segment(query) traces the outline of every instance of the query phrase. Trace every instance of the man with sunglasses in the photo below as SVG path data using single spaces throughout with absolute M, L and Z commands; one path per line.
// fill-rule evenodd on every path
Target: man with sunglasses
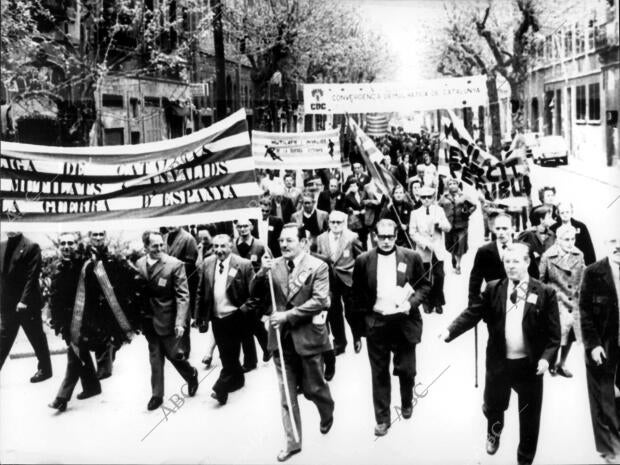
M 244 361 L 242 366 L 243 372 L 249 372 L 257 367 L 257 358 L 256 347 L 254 343 L 255 335 L 263 352 L 263 361 L 267 362 L 271 357 L 267 349 L 267 332 L 258 315 L 254 312 L 247 312 L 242 316 L 243 322 L 242 349 L 244 356 Z M 249 218 L 244 216 L 239 216 L 236 221 L 236 228 L 239 235 L 233 243 L 232 253 L 250 261 L 256 273 L 261 267 L 261 260 L 267 250 L 261 241 L 252 236 L 253 226 Z
M 376 423 L 375 436 L 385 436 L 391 424 L 390 418 L 391 383 L 389 370 L 390 366 L 390 353 L 394 354 L 394 375 L 399 375 L 402 416 L 406 419 L 411 417 L 413 409 L 413 390 L 416 371 L 415 348 L 421 339 L 422 329 L 422 321 L 418 306 L 425 300 L 430 288 L 421 257 L 417 252 L 396 246 L 397 225 L 392 220 L 382 219 L 377 224 L 376 228 L 378 247 L 362 254 L 355 260 L 352 285 L 355 307 L 365 317 L 365 327 L 372 378 L 373 401 Z
M 61 254 L 61 258 L 51 279 L 49 307 L 51 316 L 51 327 L 64 339 L 68 346 L 67 355 L 67 366 L 65 375 L 55 399 L 49 406 L 61 412 L 65 410 L 79 379 L 82 384 L 83 392 L 77 395 L 78 399 L 82 399 L 85 393 L 92 394 L 101 392 L 101 386 L 89 351 L 83 341 L 71 347 L 71 324 L 75 300 L 80 274 L 84 261 L 84 257 L 78 253 L 78 244 L 77 235 L 73 233 L 65 233 L 60 236 L 59 247 Z
M 445 258 L 449 255 L 445 248 L 444 232 L 449 232 L 452 226 L 446 216 L 444 209 L 435 202 L 435 189 L 426 186 L 420 189 L 420 198 L 422 202 L 422 206 L 411 213 L 409 228 L 409 232 L 422 258 L 426 272 L 431 282 L 431 289 L 428 296 L 428 301 L 424 303 L 425 314 L 434 311 L 439 314 L 443 313 L 443 307 L 445 300 L 443 289 L 444 281 L 444 270 L 443 263 Z

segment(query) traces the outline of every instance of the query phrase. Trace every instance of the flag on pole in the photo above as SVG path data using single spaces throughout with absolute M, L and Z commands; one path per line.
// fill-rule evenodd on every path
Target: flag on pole
M 366 134 L 371 137 L 381 137 L 385 135 L 388 131 L 388 127 L 390 119 L 390 114 L 386 113 L 372 113 L 366 115 Z

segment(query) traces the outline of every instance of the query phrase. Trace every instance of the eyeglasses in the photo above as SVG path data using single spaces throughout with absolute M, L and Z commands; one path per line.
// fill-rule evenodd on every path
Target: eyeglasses
M 377 238 L 380 240 L 391 240 L 395 239 L 396 236 L 392 234 L 393 235 L 377 235 Z
M 250 224 L 237 224 L 237 227 L 240 228 L 249 228 L 250 226 Z
M 329 220 L 329 223 L 332 224 L 343 224 L 344 222 L 345 221 L 337 220 Z
M 62 241 L 59 243 L 60 245 L 61 246 L 73 245 L 76 243 L 73 241 Z
M 421 199 L 431 199 L 434 197 L 432 196 L 420 196 Z
M 303 202 L 304 205 L 312 205 L 315 203 L 313 202 Z
M 92 235 L 90 236 L 95 237 L 103 237 L 105 236 L 105 232 L 94 232 L 90 234 Z

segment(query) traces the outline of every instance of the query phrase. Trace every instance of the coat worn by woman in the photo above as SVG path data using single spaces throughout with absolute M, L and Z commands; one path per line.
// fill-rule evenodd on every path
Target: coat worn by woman
M 579 292 L 585 268 L 583 253 L 575 247 L 570 252 L 564 253 L 558 244 L 553 244 L 542 256 L 539 267 L 540 279 L 551 286 L 556 290 L 560 315 L 562 345 L 567 344 L 570 327 L 574 328 L 576 339 L 581 340 L 578 303 L 579 299 Z

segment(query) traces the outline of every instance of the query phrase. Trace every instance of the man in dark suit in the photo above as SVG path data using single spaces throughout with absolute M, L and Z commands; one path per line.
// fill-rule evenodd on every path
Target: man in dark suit
M 348 176 L 344 184 L 348 184 L 353 181 L 357 182 L 360 191 L 363 191 L 365 185 L 369 183 L 371 180 L 370 176 L 364 172 L 362 164 L 358 162 L 352 163 L 352 169 L 353 173 Z
M 256 310 L 250 295 L 250 283 L 254 277 L 254 273 L 251 261 L 232 254 L 232 239 L 227 235 L 221 234 L 214 237 L 213 242 L 214 254 L 203 262 L 200 272 L 195 315 L 200 332 L 205 332 L 210 321 L 222 364 L 222 369 L 218 378 L 213 387 L 212 397 L 222 405 L 227 402 L 229 393 L 244 387 L 244 373 L 239 360 L 243 330 L 243 313 Z
M 262 217 L 258 222 L 258 238 L 265 243 L 275 258 L 281 256 L 281 253 L 279 243 L 279 237 L 284 223 L 280 218 L 271 215 L 271 199 L 267 196 L 260 199 L 260 205 Z
M 367 344 L 372 376 L 373 400 L 376 423 L 375 435 L 380 436 L 386 435 L 390 424 L 391 383 L 389 370 L 390 366 L 390 352 L 394 353 L 394 374 L 399 376 L 402 414 L 405 419 L 411 418 L 413 408 L 413 389 L 416 372 L 415 349 L 421 339 L 422 329 L 422 321 L 418 306 L 425 300 L 430 288 L 430 283 L 425 275 L 422 259 L 416 252 L 396 246 L 397 226 L 392 220 L 384 219 L 378 222 L 376 227 L 378 247 L 360 255 L 355 261 L 353 275 L 353 292 L 355 307 L 365 316 Z
M 301 420 L 297 398 L 298 386 L 302 389 L 304 396 L 316 404 L 319 412 L 321 433 L 326 434 L 332 427 L 334 405 L 328 385 L 324 377 L 322 353 L 331 349 L 325 322 L 330 301 L 329 294 L 329 276 L 327 264 L 305 252 L 305 232 L 295 224 L 286 224 L 281 232 L 280 241 L 283 256 L 276 259 L 264 257 L 261 270 L 256 275 L 253 292 L 265 301 L 265 307 L 270 315 L 268 349 L 273 352 L 280 388 L 283 424 L 287 439 L 287 446 L 277 456 L 278 461 L 284 461 L 301 451 Z M 291 412 L 288 408 L 281 365 L 283 357 L 291 403 Z M 268 277 L 268 269 L 272 272 L 276 309 L 273 308 Z M 278 351 L 276 330 L 281 332 L 282 355 Z M 300 435 L 297 442 L 294 437 L 291 414 Z
M 620 458 L 620 414 L 615 397 L 615 386 L 620 387 L 619 311 L 620 289 L 620 236 L 616 221 L 616 228 L 611 230 L 613 234 L 606 243 L 608 249 L 606 257 L 586 268 L 580 294 L 580 304 L 581 328 L 586 358 L 586 370 L 589 401 L 596 448 L 607 463 L 617 463 Z
M 48 344 L 42 325 L 41 310 L 43 306 L 43 301 L 39 281 L 42 262 L 41 251 L 39 245 L 24 237 L 21 232 L 7 232 L 8 240 L 0 242 L 0 370 L 10 352 L 21 325 L 34 350 L 38 361 L 38 370 L 29 380 L 34 383 L 43 381 L 52 377 L 52 368 Z
M 504 412 L 508 406 L 512 388 L 517 392 L 519 400 L 520 440 L 517 455 L 518 464 L 532 464 L 536 452 L 540 422 L 543 387 L 542 376 L 554 362 L 560 345 L 559 313 L 556 294 L 553 289 L 528 275 L 529 253 L 526 244 L 514 243 L 505 250 L 503 258 L 507 279 L 491 281 L 484 290 L 481 300 L 465 309 L 440 336 L 448 343 L 473 327 L 482 319 L 486 322 L 489 334 L 487 349 L 486 374 L 483 411 L 487 419 L 487 453 L 491 455 L 497 451 L 504 422 Z
M 588 228 L 584 223 L 573 218 L 573 205 L 569 202 L 560 202 L 557 207 L 559 217 L 555 224 L 551 228 L 551 230 L 554 234 L 560 226 L 570 224 L 576 229 L 575 246 L 583 253 L 585 265 L 588 266 L 595 262 L 596 260 L 595 252 Z
M 549 206 L 542 205 L 534 208 L 531 210 L 529 217 L 532 228 L 523 232 L 518 236 L 517 240 L 528 245 L 530 250 L 530 263 L 528 271 L 533 278 L 539 279 L 539 270 L 540 260 L 545 251 L 555 243 L 555 236 L 551 229 L 555 222 L 552 210 Z
M 255 335 L 263 352 L 263 361 L 267 362 L 271 357 L 267 348 L 267 332 L 257 313 L 255 312 L 249 312 L 243 315 L 243 327 L 242 348 L 244 359 L 242 367 L 244 372 L 249 372 L 257 367 L 257 358 L 256 347 L 254 341 Z M 240 216 L 236 221 L 236 227 L 239 235 L 237 239 L 233 242 L 232 253 L 252 262 L 253 269 L 256 273 L 260 269 L 262 257 L 266 254 L 266 249 L 262 242 L 252 236 L 253 226 L 249 218 Z
M 71 334 L 70 330 L 73 317 L 73 311 L 81 270 L 85 261 L 84 257 L 78 253 L 78 244 L 77 235 L 73 233 L 65 233 L 60 236 L 58 241 L 61 254 L 61 258 L 52 276 L 50 288 L 49 307 L 51 318 L 50 326 L 55 330 L 56 334 L 60 334 L 67 344 L 67 366 L 65 375 L 55 399 L 49 406 L 61 412 L 65 410 L 79 379 L 81 381 L 83 392 L 77 395 L 77 399 L 83 399 L 85 394 L 101 393 L 101 383 L 97 377 L 92 358 L 87 346 L 83 342 L 76 345 L 71 345 Z
M 194 300 L 198 282 L 198 276 L 196 272 L 196 264 L 198 256 L 198 245 L 196 239 L 188 232 L 184 229 L 177 226 L 171 226 L 167 228 L 168 232 L 163 238 L 167 247 L 166 253 L 171 256 L 180 260 L 184 263 L 190 296 L 190 308 L 193 309 L 195 305 Z M 189 330 L 184 337 L 189 341 Z
M 305 191 L 302 197 L 302 209 L 292 215 L 291 221 L 303 226 L 308 238 L 314 243 L 319 235 L 323 232 L 327 230 L 328 224 L 328 213 L 322 210 L 317 209 L 314 198 L 311 192 Z
M 317 202 L 317 209 L 324 211 L 329 213 L 334 210 L 342 210 L 342 206 L 343 194 L 340 189 L 338 178 L 330 178 L 327 190 L 322 190 L 319 194 Z
M 329 230 L 318 236 L 316 246 L 316 255 L 330 265 L 330 278 L 331 304 L 328 315 L 329 324 L 334 338 L 334 347 L 336 355 L 344 353 L 347 344 L 343 313 L 347 320 L 351 329 L 354 341 L 354 352 L 359 353 L 362 347 L 361 338 L 363 331 L 363 322 L 359 317 L 359 312 L 353 312 L 352 280 L 355 260 L 363 251 L 362 246 L 357 234 L 347 229 L 347 214 L 339 211 L 332 211 L 329 216 Z
M 150 312 L 148 320 L 143 325 L 149 348 L 149 358 L 151 366 L 151 376 L 152 396 L 147 405 L 148 410 L 157 409 L 163 403 L 164 387 L 164 357 L 168 359 L 187 383 L 187 390 L 190 397 L 195 395 L 198 387 L 198 371 L 188 363 L 188 349 L 183 342 L 183 334 L 189 331 L 188 318 L 190 300 L 184 262 L 164 253 L 165 247 L 161 233 L 148 231 L 143 234 L 143 243 L 148 253 L 137 261 L 137 267 L 142 277 L 147 281 L 146 290 Z
M 291 221 L 291 216 L 295 213 L 296 209 L 291 199 L 283 195 L 282 189 L 278 186 L 275 186 L 270 193 L 271 195 L 271 215 L 275 216 L 282 219 L 283 223 L 287 223 Z
M 487 284 L 491 281 L 506 278 L 505 269 L 502 260 L 503 253 L 512 242 L 512 235 L 514 231 L 511 216 L 506 213 L 500 212 L 491 218 L 491 227 L 497 240 L 485 244 L 477 250 L 469 279 L 468 306 L 479 303 L 483 282 Z

